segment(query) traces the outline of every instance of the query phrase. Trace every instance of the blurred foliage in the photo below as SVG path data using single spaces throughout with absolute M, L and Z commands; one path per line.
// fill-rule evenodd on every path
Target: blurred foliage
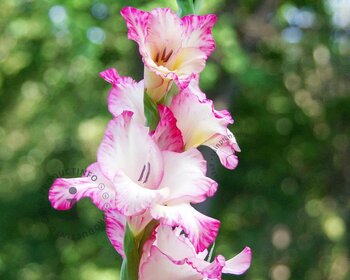
M 235 171 L 224 170 L 218 163 L 217 158 L 208 152 L 209 173 L 221 183 L 218 194 L 203 206 L 210 215 L 223 220 L 215 251 L 229 257 L 247 245 L 252 247 L 254 254 L 251 270 L 237 279 L 255 280 L 270 279 L 277 280 L 300 279 L 314 280 L 327 279 L 333 280 L 350 279 L 349 247 L 350 171 L 350 124 L 350 4 L 348 0 L 292 0 L 288 1 L 258 0 L 204 0 L 202 13 L 217 13 L 219 18 L 214 31 L 217 47 L 201 77 L 201 86 L 218 108 L 228 107 L 236 120 L 232 128 L 241 146 L 240 163 Z M 86 199 L 70 211 L 63 213 L 51 209 L 47 199 L 47 191 L 55 176 L 69 177 L 95 160 L 96 149 L 110 116 L 107 110 L 106 98 L 109 87 L 97 74 L 108 67 L 116 67 L 120 73 L 142 79 L 143 67 L 135 44 L 127 39 L 126 26 L 118 11 L 124 6 L 129 5 L 148 10 L 156 6 L 176 8 L 176 1 L 48 0 L 1 0 L 0 5 L 0 167 L 0 279 L 34 280 L 39 279 L 104 279 L 118 279 L 121 260 L 110 244 L 101 225 L 102 214 Z

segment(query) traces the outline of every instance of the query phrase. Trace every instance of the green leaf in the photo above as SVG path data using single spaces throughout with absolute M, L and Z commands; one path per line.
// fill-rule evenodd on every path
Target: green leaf
M 150 127 L 151 130 L 155 130 L 159 122 L 160 118 L 157 106 L 157 104 L 153 102 L 153 101 L 145 91 L 144 98 L 144 111 L 147 122 L 146 126 Z
M 191 14 L 195 14 L 195 9 L 194 5 L 193 0 L 177 0 L 177 3 L 179 8 L 178 15 L 181 17 Z

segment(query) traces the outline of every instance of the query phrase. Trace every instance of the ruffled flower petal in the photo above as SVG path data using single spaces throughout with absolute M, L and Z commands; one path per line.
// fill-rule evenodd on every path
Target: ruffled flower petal
M 245 247 L 242 252 L 239 253 L 239 254 L 227 261 L 226 261 L 225 265 L 223 269 L 223 273 L 240 275 L 241 274 L 242 274 L 248 270 L 251 264 L 252 256 L 252 252 L 250 248 L 249 247 Z
M 236 139 L 232 133 L 232 132 L 227 129 L 227 131 L 226 135 L 222 135 L 218 134 L 214 136 L 207 141 L 202 144 L 205 145 L 209 147 L 214 150 L 217 154 L 219 158 L 222 165 L 229 169 L 234 169 L 237 167 L 238 163 L 238 158 L 236 155 L 237 152 L 240 152 L 240 149 L 237 143 Z
M 127 111 L 109 122 L 103 139 L 99 147 L 97 155 L 97 159 L 102 171 L 110 181 L 113 181 L 117 173 L 121 170 L 134 182 L 145 188 L 153 189 L 157 189 L 163 176 L 163 161 L 161 153 L 159 149 L 149 134 L 149 129 L 140 125 L 137 121 L 133 119 L 133 113 Z
M 215 48 L 215 42 L 212 35 L 212 29 L 217 19 L 216 15 L 210 14 L 208 15 L 199 16 L 197 15 L 189 15 L 182 18 L 182 23 L 184 30 L 184 36 L 183 47 L 193 47 L 198 48 L 208 56 L 212 53 Z
M 160 201 L 165 190 L 156 190 L 145 188 L 134 182 L 120 170 L 116 174 L 113 182 L 115 186 L 116 190 L 116 207 L 123 215 L 130 216 L 138 215 L 144 213 L 148 209 L 154 204 Z
M 196 210 L 189 204 L 167 205 L 169 206 L 159 205 L 159 204 L 152 207 L 151 212 L 152 217 L 157 220 L 160 220 L 160 223 L 165 225 L 172 226 L 180 226 L 188 236 L 188 237 L 193 244 L 197 252 L 205 250 L 215 239 L 218 232 L 219 227 L 220 223 L 219 221 L 209 217 L 202 214 Z
M 97 207 L 102 210 L 107 210 L 115 207 L 114 201 L 115 195 L 115 190 L 113 184 L 104 176 L 99 167 L 98 163 L 92 163 L 86 170 L 85 174 L 80 178 L 59 178 L 55 180 L 49 191 L 49 200 L 54 208 L 58 210 L 67 210 L 73 207 L 76 202 L 85 197 L 89 197 Z
M 125 233 L 125 229 L 126 221 L 125 216 L 124 216 L 116 211 L 106 211 L 105 214 L 106 229 L 107 235 L 111 243 L 118 253 L 124 258 L 125 256 L 123 246 L 123 242 Z
M 206 197 L 214 195 L 217 189 L 217 183 L 210 178 L 205 176 L 206 172 L 206 162 L 200 152 L 196 149 L 192 148 L 182 153 L 178 153 L 167 151 L 163 151 L 164 165 L 164 176 L 160 186 L 170 191 L 165 202 L 165 203 L 170 204 L 190 202 L 193 203 L 198 203 L 204 201 Z
M 206 60 L 206 55 L 200 49 L 196 48 L 182 48 L 178 53 L 174 61 L 172 68 L 176 69 L 176 72 L 177 76 L 186 76 L 186 74 L 191 73 L 198 73 L 202 71 L 204 69 Z M 179 83 L 180 82 L 180 88 L 182 89 L 187 85 L 180 81 L 177 81 Z
M 211 263 L 208 262 L 199 258 L 194 258 L 186 260 L 186 262 L 192 266 L 194 270 L 196 270 L 202 277 L 199 279 L 221 280 L 222 270 L 225 264 L 225 258 L 220 255 L 215 257 L 214 261 Z
M 176 260 L 180 260 L 186 258 L 195 258 L 196 254 L 193 246 L 190 242 L 185 236 L 180 234 L 182 231 L 177 231 L 172 229 L 172 227 L 166 226 L 158 226 L 156 230 L 156 246 L 165 254 L 172 256 L 172 258 Z
M 201 253 L 196 255 L 194 247 L 186 236 L 180 233 L 179 228 L 174 228 L 164 225 L 159 225 L 149 240 L 145 244 L 140 264 L 139 277 L 140 280 L 149 279 L 155 280 L 164 279 L 164 275 L 171 275 L 171 279 L 176 280 L 190 279 L 197 280 L 205 279 L 212 280 L 221 280 L 222 273 L 237 274 L 242 274 L 249 268 L 251 260 L 251 250 L 247 247 L 239 254 L 230 260 L 226 261 L 224 257 L 220 255 L 216 256 L 213 262 L 205 261 Z
M 128 38 L 135 41 L 140 44 L 144 44 L 148 31 L 148 23 L 150 15 L 150 13 L 142 11 L 132 7 L 126 7 L 121 10 L 121 14 L 125 20 L 127 24 L 128 30 Z
M 162 150 L 166 150 L 175 152 L 179 152 L 183 151 L 184 145 L 181 132 L 176 125 L 176 120 L 170 109 L 164 106 L 160 105 L 159 104 L 158 108 L 160 116 L 160 121 L 157 127 L 152 136 L 153 140 L 157 143 L 159 148 Z
M 174 54 L 181 48 L 182 40 L 182 28 L 180 19 L 171 9 L 167 8 L 156 8 L 150 12 L 151 16 L 148 23 L 148 30 L 147 43 L 153 47 L 154 54 L 156 58 L 157 52 L 159 52 L 159 61 L 164 61 L 172 50 Z
M 192 76 L 198 74 L 203 70 L 207 58 L 215 48 L 215 44 L 212 34 L 212 28 L 215 23 L 216 19 L 215 15 L 195 16 L 187 16 L 181 19 L 168 8 L 163 9 L 159 8 L 153 10 L 149 13 L 128 7 L 122 10 L 121 14 L 125 19 L 129 30 L 128 32 L 129 38 L 137 42 L 139 46 L 139 50 L 145 67 L 145 86 L 149 95 L 157 102 L 162 98 L 170 88 L 172 80 L 174 81 L 180 89 L 184 89 L 188 84 Z
M 170 71 L 166 67 L 171 60 L 170 59 L 181 48 L 181 37 L 182 33 L 181 20 L 168 8 L 156 8 L 149 13 L 130 7 L 126 7 L 121 10 L 121 14 L 127 22 L 129 38 L 138 43 L 140 52 L 142 56 L 145 65 L 152 70 L 156 69 L 162 74 L 166 74 Z
M 121 77 L 115 69 L 108 69 L 100 73 L 101 77 L 102 77 L 113 86 L 109 93 L 108 100 L 108 108 L 111 114 L 116 117 L 123 113 L 125 111 L 129 111 L 133 112 L 133 117 L 139 124 L 143 125 L 147 122 L 144 113 L 144 104 L 143 100 L 144 94 L 144 84 L 142 80 L 138 83 L 129 77 Z
M 192 93 L 188 90 L 186 90 L 175 96 L 170 107 L 171 110 L 177 120 L 177 125 L 181 131 L 184 139 L 186 149 L 193 147 L 198 147 L 208 140 L 214 135 L 218 133 L 224 135 L 226 132 L 226 128 L 228 124 L 226 118 L 217 118 L 213 112 L 213 102 L 210 100 L 200 101 L 197 96 Z
M 177 120 L 177 127 L 181 130 L 185 144 L 185 149 L 192 147 L 197 147 L 200 145 L 206 145 L 213 149 L 218 155 L 222 164 L 229 169 L 234 169 L 238 163 L 238 159 L 235 153 L 240 152 L 239 147 L 235 138 L 231 132 L 226 127 L 234 122 L 230 114 L 227 110 L 218 111 L 214 109 L 213 102 L 206 98 L 205 94 L 199 89 L 197 76 L 196 79 L 193 79 L 187 88 L 174 97 L 170 108 Z
M 154 72 L 150 71 L 146 66 L 144 69 L 144 83 L 145 89 L 154 102 L 159 102 L 163 97 L 165 93 L 169 91 L 172 85 L 172 80 L 168 78 L 163 78 L 162 76 L 158 75 Z
M 185 261 L 179 262 L 174 261 L 167 255 L 163 253 L 155 246 L 151 246 L 150 252 L 150 256 L 145 262 L 141 263 L 139 273 L 139 280 L 162 280 L 166 279 L 179 280 L 202 280 L 200 273 L 194 270 L 190 265 L 186 265 Z

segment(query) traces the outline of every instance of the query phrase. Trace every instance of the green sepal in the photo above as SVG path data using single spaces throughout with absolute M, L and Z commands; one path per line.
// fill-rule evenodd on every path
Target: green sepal
M 159 122 L 160 118 L 158 110 L 157 105 L 145 91 L 144 98 L 144 111 L 147 123 L 146 124 L 149 128 L 150 126 L 151 131 L 155 130 Z
M 123 261 L 120 276 L 121 276 L 121 280 L 138 280 L 138 274 L 140 258 L 141 257 L 139 253 L 139 242 L 137 236 L 134 236 L 128 224 L 127 223 L 126 227 L 124 239 L 124 252 L 126 257 Z
M 142 253 L 143 247 L 146 241 L 148 241 L 152 234 L 155 228 L 159 223 L 158 221 L 154 220 L 152 220 L 145 228 L 140 237 L 139 248 L 139 253 L 141 257 L 142 255 Z
M 162 104 L 169 107 L 171 105 L 172 101 L 172 100 L 176 94 L 178 94 L 180 90 L 179 89 L 176 85 L 177 84 L 172 84 L 171 88 L 170 89 L 166 95 L 159 101 L 159 104 Z
M 124 241 L 124 249 L 125 257 L 122 264 L 120 275 L 120 280 L 138 280 L 138 276 L 140 261 L 142 254 L 143 247 L 146 241 L 149 240 L 154 229 L 158 224 L 157 220 L 152 220 L 145 228 L 142 232 L 135 236 L 127 223 L 125 232 Z

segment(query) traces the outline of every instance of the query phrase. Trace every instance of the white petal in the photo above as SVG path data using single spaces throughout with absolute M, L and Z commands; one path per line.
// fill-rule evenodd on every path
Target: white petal
M 144 105 L 143 101 L 144 97 L 144 84 L 142 80 L 138 83 L 129 77 L 120 77 L 118 73 L 115 69 L 108 69 L 100 73 L 100 74 L 106 81 L 112 84 L 113 88 L 110 90 L 108 98 L 108 108 L 111 114 L 116 117 L 123 113 L 125 111 L 130 111 L 134 113 L 133 116 L 140 125 L 144 125 L 146 123 L 146 119 L 144 113 Z
M 149 223 L 153 219 L 151 215 L 149 209 L 142 214 L 133 216 L 128 216 L 127 219 L 128 224 L 131 230 L 135 236 L 139 234 L 140 232 L 144 230 L 144 229 Z
M 202 144 L 216 134 L 222 134 L 226 133 L 227 123 L 225 119 L 216 117 L 213 111 L 213 106 L 211 101 L 200 101 L 196 95 L 187 90 L 175 96 L 170 107 L 177 121 L 177 125 L 182 132 L 186 148 L 196 147 Z
M 159 225 L 157 229 L 155 245 L 164 253 L 170 256 L 176 260 L 181 260 L 187 258 L 192 258 L 196 257 L 196 253 L 193 246 L 189 241 L 189 240 L 182 235 L 179 236 L 170 226 L 163 225 Z
M 203 52 L 196 48 L 182 48 L 177 54 L 173 64 L 171 68 L 176 70 L 177 75 L 181 76 L 182 75 L 189 75 L 193 73 L 197 74 L 198 73 L 199 73 L 204 69 L 206 60 L 206 56 Z
M 159 250 L 156 246 L 152 246 L 150 251 L 150 255 L 145 262 L 140 263 L 139 280 L 162 280 L 166 279 L 171 280 L 201 280 L 202 278 L 201 274 L 199 273 L 189 265 L 183 262 L 181 263 L 176 263 L 170 258 Z
M 163 76 L 157 74 L 151 71 L 146 67 L 144 69 L 144 85 L 148 95 L 149 95 L 154 102 L 159 102 L 169 90 L 173 82 L 169 79 L 163 78 Z M 156 64 L 153 68 L 157 68 Z
M 113 120 L 109 122 L 103 140 L 99 147 L 97 156 L 98 162 L 104 174 L 112 181 L 119 170 L 123 171 L 132 181 L 146 188 L 157 189 L 162 178 L 163 174 L 163 161 L 161 153 L 159 149 L 149 134 L 149 129 L 141 125 L 134 120 L 131 112 L 124 112 Z
M 128 37 L 141 45 L 143 45 L 145 42 L 146 37 L 148 28 L 147 27 L 149 23 L 150 13 L 139 10 L 133 7 L 126 7 L 121 10 L 121 14 L 124 18 L 126 21 L 128 29 Z
M 207 141 L 202 144 L 205 145 L 211 148 L 216 152 L 219 157 L 220 161 L 222 165 L 229 169 L 235 169 L 238 164 L 238 158 L 236 155 L 237 152 L 240 152 L 240 149 L 236 140 L 236 139 L 232 133 L 232 132 L 227 129 L 227 131 L 226 135 L 217 134 L 215 135 Z
M 244 250 L 230 260 L 226 261 L 225 266 L 223 269 L 223 273 L 240 275 L 247 271 L 247 270 L 250 266 L 252 258 L 252 253 L 250 248 L 245 246 Z
M 167 49 L 167 54 L 171 51 L 176 52 L 181 47 L 182 39 L 182 30 L 181 21 L 177 15 L 168 8 L 156 8 L 150 12 L 152 16 L 149 19 L 149 32 L 146 40 L 153 44 L 160 53 L 161 57 L 163 52 L 166 47 Z
M 115 186 L 116 190 L 116 207 L 123 215 L 130 216 L 142 214 L 154 204 L 158 202 L 162 197 L 162 193 L 166 190 L 156 190 L 145 188 L 139 185 L 134 182 L 123 172 L 121 170 L 117 171 L 113 182 Z
M 212 35 L 212 29 L 216 21 L 216 15 L 210 14 L 201 16 L 197 15 L 189 15 L 182 18 L 182 23 L 184 30 L 183 39 L 183 47 L 195 47 L 199 49 L 204 52 L 208 57 L 215 48 L 215 42 Z
M 161 205 L 157 205 L 153 206 L 151 210 L 151 214 L 155 220 L 160 220 L 161 224 L 172 226 L 177 226 L 181 227 L 188 236 L 195 248 L 197 252 L 205 250 L 215 239 L 218 232 L 219 227 L 220 223 L 219 221 L 204 215 L 197 211 L 192 207 L 188 204 L 180 204 L 178 205 L 171 205 L 167 206 Z
M 208 177 L 205 176 L 206 172 L 206 162 L 200 152 L 196 149 L 193 148 L 182 153 L 178 153 L 167 151 L 163 151 L 164 165 L 164 175 L 161 184 L 161 188 L 165 188 L 169 190 L 170 193 L 165 202 L 169 204 L 189 202 L 194 203 L 198 203 L 204 201 L 206 197 L 214 195 L 217 189 L 217 183 Z

